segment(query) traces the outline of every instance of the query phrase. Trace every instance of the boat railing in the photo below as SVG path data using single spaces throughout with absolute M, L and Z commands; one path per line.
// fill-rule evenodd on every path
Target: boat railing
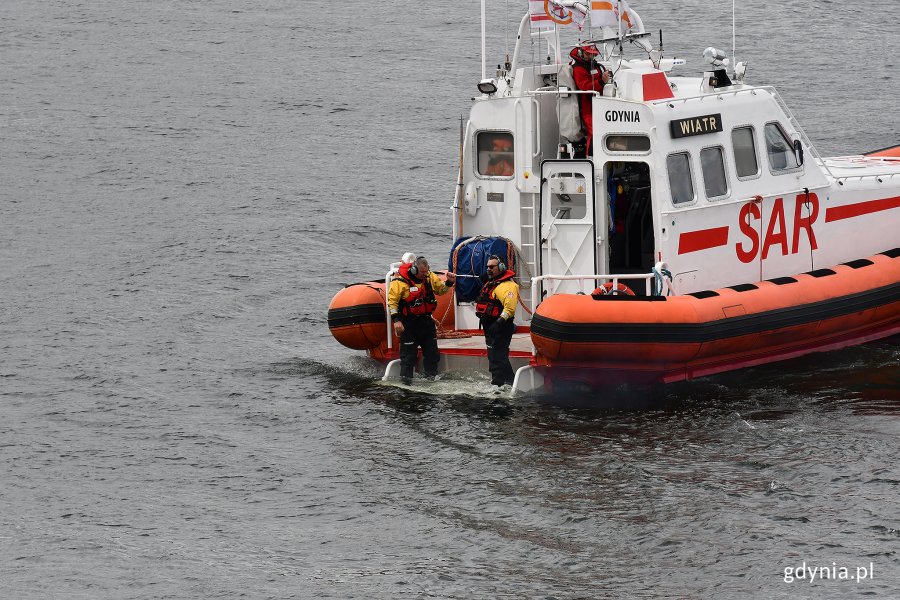
M 579 94 L 592 95 L 598 97 L 602 95 L 598 92 L 593 90 L 561 89 L 553 89 L 551 90 L 540 89 L 536 90 L 532 90 L 525 92 L 528 95 L 551 95 L 558 96 L 566 94 Z
M 888 156 L 853 155 L 849 155 L 845 156 L 839 156 L 827 157 L 825 161 L 837 162 L 841 161 L 844 162 L 859 163 L 882 162 L 888 164 L 900 163 L 900 157 Z
M 900 157 L 878 157 L 862 155 L 850 155 L 852 156 L 829 157 L 823 160 L 824 163 L 830 163 L 834 166 L 839 168 L 841 163 L 850 163 L 861 168 L 872 164 L 873 163 L 900 167 Z M 854 180 L 861 181 L 868 179 L 874 179 L 882 184 L 886 178 L 892 180 L 896 177 L 900 177 L 900 173 L 894 172 L 868 172 L 866 173 L 841 175 L 837 180 L 839 185 L 843 185 Z
M 636 280 L 643 279 L 645 283 L 645 296 L 669 296 L 675 294 L 672 280 L 673 278 L 666 262 L 658 262 L 649 273 L 629 274 L 607 274 L 561 275 L 549 274 L 532 277 L 531 295 L 532 309 L 538 306 L 541 296 L 541 282 L 548 281 L 578 281 L 581 289 L 577 294 L 589 294 L 585 289 L 585 282 L 592 281 L 595 289 L 604 283 L 611 283 L 611 289 L 617 289 L 620 280 Z M 553 290 L 550 295 L 556 294 Z
M 386 321 L 387 349 L 393 349 L 392 323 L 388 301 L 388 295 L 392 278 L 399 271 L 399 267 L 404 263 L 398 261 L 391 264 L 385 278 L 385 284 L 384 305 Z
M 530 27 L 530 15 L 526 11 L 520 22 L 516 38 L 516 42 L 511 63 L 510 73 L 514 75 L 519 67 L 523 54 L 522 50 L 526 43 L 539 44 L 543 40 L 547 42 L 547 56 L 552 56 L 553 64 L 562 64 L 562 56 L 560 52 L 560 42 L 558 38 L 558 31 L 554 29 L 532 31 Z M 486 78 L 486 70 L 487 58 L 484 50 L 485 30 L 484 14 L 482 14 L 482 39 L 483 43 L 482 58 L 482 78 Z

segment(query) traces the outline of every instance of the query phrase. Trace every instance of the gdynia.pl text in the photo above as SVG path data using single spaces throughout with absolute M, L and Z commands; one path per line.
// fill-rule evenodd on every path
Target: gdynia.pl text
M 808 566 L 805 561 L 800 566 L 784 568 L 784 582 L 789 583 L 796 581 L 807 581 L 811 583 L 818 580 L 831 580 L 860 582 L 874 577 L 874 565 L 871 561 L 868 566 L 859 566 L 853 567 L 839 566 L 833 562 L 828 566 L 820 565 Z

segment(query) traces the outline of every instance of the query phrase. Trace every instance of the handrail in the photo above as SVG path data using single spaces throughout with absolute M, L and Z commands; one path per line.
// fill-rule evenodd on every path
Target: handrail
M 883 157 L 860 155 L 849 155 L 847 156 L 828 157 L 820 160 L 824 167 L 830 171 L 828 163 L 831 162 L 835 168 L 858 168 L 862 169 L 868 166 L 874 166 L 866 163 L 880 163 L 880 165 L 900 166 L 900 157 Z M 843 182 L 855 179 L 875 178 L 880 182 L 885 178 L 892 178 L 900 175 L 900 173 L 891 172 L 887 173 L 873 172 L 858 174 L 848 174 L 834 177 L 843 186 Z M 855 166 L 849 167 L 845 165 L 837 164 L 840 162 L 850 163 Z
M 611 281 L 614 287 L 618 286 L 619 279 L 645 279 L 647 282 L 646 290 L 649 296 L 650 290 L 650 280 L 655 278 L 654 273 L 648 273 L 644 274 L 601 274 L 579 275 L 555 275 L 551 274 L 532 277 L 532 287 L 531 291 L 533 311 L 538 304 L 539 294 L 539 287 L 534 284 L 549 280 L 570 281 L 579 281 L 582 287 L 585 280 L 592 280 L 596 283 L 603 281 Z
M 601 96 L 600 92 L 593 90 L 575 90 L 569 89 L 565 91 L 559 90 L 529 90 L 524 93 L 527 95 L 550 95 L 573 94 L 590 94 L 599 97 Z
M 861 155 L 834 156 L 825 158 L 824 160 L 833 160 L 835 161 L 842 160 L 850 162 L 857 162 L 855 161 L 866 162 L 871 161 L 892 163 L 893 162 L 900 162 L 900 157 L 886 156 L 877 156 Z
M 860 181 L 873 178 L 880 183 L 882 183 L 884 179 L 892 179 L 895 177 L 900 177 L 900 173 L 869 173 L 867 174 L 861 174 L 843 175 L 837 178 L 839 185 L 844 185 L 845 182 L 849 183 L 854 180 L 858 180 Z
M 394 274 L 397 273 L 399 268 L 403 263 L 398 261 L 390 264 L 389 270 L 386 274 L 385 279 L 385 293 L 384 297 L 385 301 L 386 330 L 387 336 L 387 346 L 389 350 L 393 349 L 392 340 L 392 324 L 390 316 L 390 310 L 388 304 L 388 300 L 390 283 Z
M 722 90 L 717 90 L 713 92 L 692 96 L 688 96 L 677 98 L 667 98 L 649 102 L 649 104 L 655 105 L 666 104 L 677 104 L 686 103 L 693 100 L 701 100 L 712 99 L 718 96 L 736 95 L 744 93 L 752 93 L 761 89 L 769 89 L 765 86 L 755 86 L 740 89 Z
M 672 276 L 667 263 L 662 261 L 655 264 L 650 273 L 638 274 L 596 274 L 574 275 L 559 275 L 549 274 L 532 277 L 531 282 L 532 310 L 535 310 L 538 305 L 539 295 L 539 288 L 536 284 L 547 280 L 570 281 L 579 281 L 583 289 L 584 280 L 593 280 L 595 284 L 601 281 L 610 281 L 615 289 L 618 285 L 620 279 L 644 279 L 646 283 L 645 291 L 647 296 L 667 296 L 676 294 L 672 282 Z M 655 285 L 651 288 L 651 279 Z

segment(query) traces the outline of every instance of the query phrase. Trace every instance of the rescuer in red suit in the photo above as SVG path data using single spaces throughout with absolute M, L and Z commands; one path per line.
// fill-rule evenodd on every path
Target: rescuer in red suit
M 577 46 L 569 53 L 573 60 L 573 76 L 578 90 L 602 93 L 603 87 L 611 78 L 611 73 L 594 60 L 600 54 L 596 46 Z M 579 106 L 586 137 L 586 154 L 590 157 L 592 140 L 594 132 L 592 121 L 592 104 L 593 94 L 579 94 Z

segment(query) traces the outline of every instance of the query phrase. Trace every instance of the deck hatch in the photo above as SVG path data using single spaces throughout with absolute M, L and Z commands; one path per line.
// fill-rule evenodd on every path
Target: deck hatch
M 685 294 L 696 298 L 701 299 L 715 297 L 719 296 L 719 293 L 711 290 L 705 290 L 701 291 Z
M 857 269 L 874 264 L 873 262 L 867 259 L 859 259 L 851 261 L 841 264 L 847 266 L 854 269 Z
M 824 277 L 837 274 L 833 270 L 825 268 L 824 269 L 820 269 L 807 272 L 805 274 L 818 278 Z
M 744 292 L 758 289 L 758 286 L 748 283 L 740 284 L 732 286 L 727 286 L 728 288 L 733 290 L 737 292 Z
M 797 280 L 792 277 L 779 277 L 775 278 L 766 280 L 766 281 L 773 283 L 777 285 L 784 285 L 797 282 Z

